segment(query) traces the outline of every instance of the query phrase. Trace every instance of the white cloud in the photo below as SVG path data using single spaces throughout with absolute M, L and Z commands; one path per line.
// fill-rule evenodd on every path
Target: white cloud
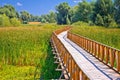
M 17 2 L 17 6 L 21 6 L 23 5 L 19 2 Z
M 72 2 L 77 3 L 82 2 L 82 0 L 75 0 Z

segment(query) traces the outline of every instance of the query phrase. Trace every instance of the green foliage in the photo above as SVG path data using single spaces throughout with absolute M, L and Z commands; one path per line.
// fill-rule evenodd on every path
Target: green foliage
M 114 28 L 118 27 L 118 24 L 114 21 L 116 20 L 112 20 L 112 21 L 109 26 L 110 27 L 116 27 Z
M 116 27 L 117 26 L 115 21 L 108 13 L 108 15 L 104 17 L 104 24 L 105 22 L 104 26 L 109 27 Z
M 10 22 L 9 17 L 8 17 L 4 14 L 5 15 L 0 15 L 0 26 L 2 27 L 6 27 L 11 25 Z
M 114 1 L 115 11 L 115 16 L 114 14 L 116 22 L 119 24 L 120 24 L 120 1 L 118 0 L 114 0 L 115 2 Z
M 28 22 L 30 18 L 30 14 L 26 11 L 21 11 L 20 14 L 21 14 L 20 17 L 22 20 L 24 24 L 24 21 Z
M 66 19 L 66 24 L 70 25 L 71 23 L 69 17 L 68 19 L 68 15 Z
M 97 0 L 95 4 L 95 13 L 98 14 L 98 13 L 102 16 L 107 16 L 109 13 L 112 17 L 113 15 L 113 4 L 112 0 Z
M 40 22 L 44 23 L 48 22 L 49 23 L 55 23 L 56 21 L 56 14 L 52 11 L 50 11 L 49 14 L 43 15 L 41 15 L 40 20 Z
M 81 21 L 88 22 L 89 22 L 91 14 L 92 14 L 92 5 L 84 0 L 85 1 L 80 2 L 78 5 L 78 7 L 75 13 L 75 16 L 73 18 L 73 22 Z
M 4 27 L 15 26 L 15 27 L 20 26 L 21 23 L 18 19 L 14 18 L 9 19 L 9 17 L 8 17 L 4 14 L 5 15 L 0 15 L 0 27 Z
M 104 22 L 102 16 L 99 14 L 98 13 L 95 21 L 96 26 L 97 25 L 102 26 L 104 25 Z
M 4 14 L 10 18 L 14 18 L 14 17 L 18 18 L 19 16 L 17 12 L 13 6 L 11 5 L 5 5 L 2 7 L 0 7 L 0 14 Z
M 49 18 L 48 22 L 51 23 L 55 23 L 56 21 L 56 14 L 55 13 L 51 11 L 50 13 L 49 11 L 48 18 Z
M 21 22 L 17 19 L 15 18 L 11 18 L 10 20 L 11 24 L 15 27 L 20 26 Z
M 69 11 L 70 13 L 70 5 L 69 7 L 68 3 L 64 2 L 65 3 L 60 3 L 57 7 L 56 5 L 57 15 L 57 23 L 60 24 L 69 24 L 70 18 Z
M 113 14 L 114 16 L 114 9 L 113 11 L 114 7 L 113 9 L 113 4 L 112 0 L 97 0 L 95 4 L 94 15 L 94 17 L 93 22 L 94 22 L 98 25 L 102 26 L 109 27 L 111 23 L 114 19 Z M 97 20 L 97 21 L 96 22 L 96 20 Z M 100 21 L 100 22 L 99 23 L 99 21 Z
M 88 26 L 89 24 L 85 22 L 81 21 L 79 21 L 74 23 L 71 25 L 76 26 L 82 26 L 80 27 L 84 26 Z
M 31 14 L 30 13 L 30 17 L 29 21 L 32 22 L 40 22 L 40 16 L 35 16 Z

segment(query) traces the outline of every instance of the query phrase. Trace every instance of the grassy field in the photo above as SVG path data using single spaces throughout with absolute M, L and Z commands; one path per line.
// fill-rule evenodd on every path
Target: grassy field
M 0 80 L 32 80 L 38 78 L 46 79 L 57 78 L 59 74 L 58 72 L 54 72 L 56 65 L 52 63 L 54 62 L 53 56 L 51 52 L 51 48 L 49 44 L 49 41 L 53 30 L 60 28 L 57 25 L 53 24 L 41 24 L 39 25 L 23 25 L 20 27 L 6 27 L 0 28 Z
M 73 25 L 72 32 L 83 36 L 91 39 L 102 43 L 115 48 L 120 49 L 120 29 L 118 28 L 107 28 L 95 26 L 89 26 L 88 24 L 82 23 L 77 23 Z

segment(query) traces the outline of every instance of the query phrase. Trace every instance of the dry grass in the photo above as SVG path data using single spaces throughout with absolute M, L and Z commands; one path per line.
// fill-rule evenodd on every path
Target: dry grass
M 40 22 L 28 22 L 28 24 L 40 24 Z

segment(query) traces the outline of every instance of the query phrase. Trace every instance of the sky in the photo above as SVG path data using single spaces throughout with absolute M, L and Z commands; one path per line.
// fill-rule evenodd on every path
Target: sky
M 0 6 L 2 6 L 6 4 L 10 4 L 14 6 L 17 11 L 19 12 L 24 10 L 29 12 L 30 13 L 34 15 L 40 15 L 49 13 L 51 11 L 55 11 L 55 6 L 56 6 L 61 3 L 63 2 L 67 2 L 70 6 L 74 6 L 78 4 L 78 3 L 82 1 L 83 0 L 0 0 Z M 88 0 L 86 1 L 90 1 L 92 0 Z

